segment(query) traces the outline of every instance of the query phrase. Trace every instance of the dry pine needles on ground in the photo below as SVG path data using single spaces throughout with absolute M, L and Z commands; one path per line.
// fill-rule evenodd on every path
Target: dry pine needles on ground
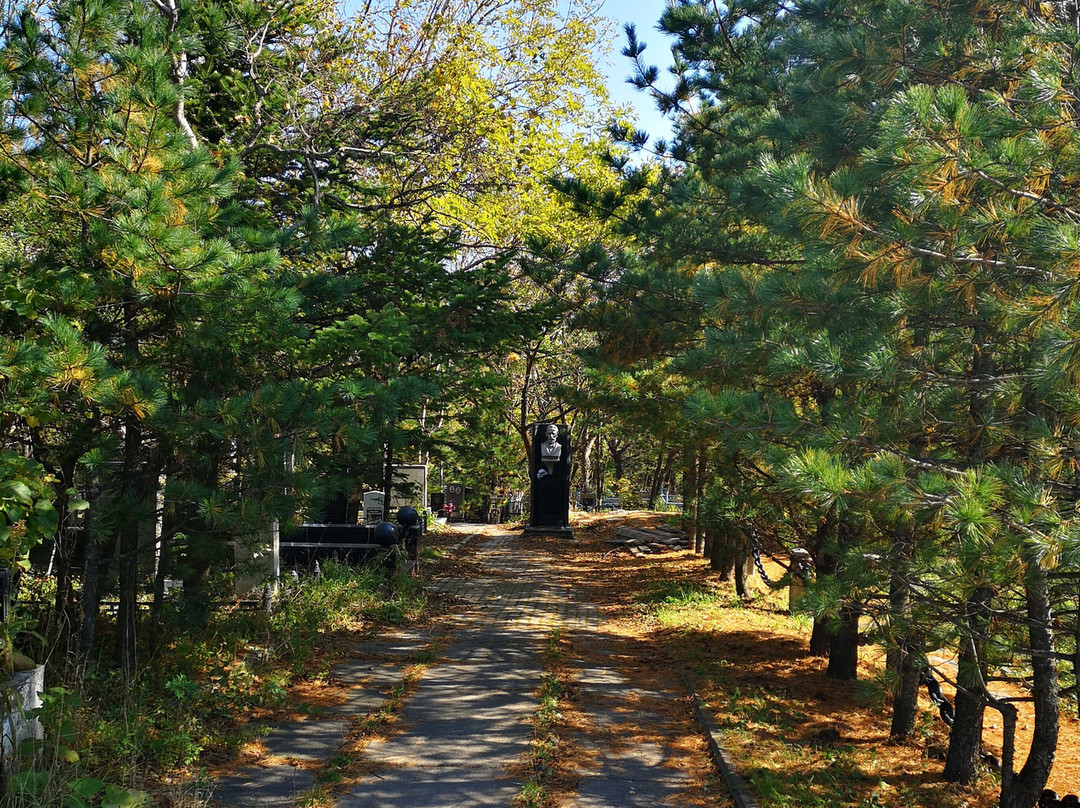
M 933 706 L 923 693 L 919 731 L 913 740 L 897 744 L 889 739 L 890 712 L 880 680 L 882 656 L 872 647 L 863 648 L 859 682 L 838 682 L 824 676 L 826 660 L 808 655 L 809 619 L 788 614 L 786 591 L 773 592 L 758 579 L 753 580 L 760 597 L 744 604 L 736 599 L 731 585 L 709 570 L 707 560 L 685 551 L 637 558 L 613 551 L 605 543 L 619 524 L 645 526 L 663 521 L 664 515 L 638 513 L 587 516 L 576 525 L 578 537 L 571 548 L 584 586 L 643 648 L 666 644 L 692 672 L 724 731 L 724 742 L 744 775 L 756 786 L 763 804 L 774 806 L 866 806 L 986 808 L 997 805 L 998 778 L 988 773 L 972 788 L 947 785 L 940 779 L 949 737 Z M 1063 713 L 1058 753 L 1049 786 L 1061 793 L 1080 791 L 1080 725 L 1070 702 Z M 642 592 L 714 593 L 715 597 L 657 608 L 642 605 Z M 1017 730 L 1017 769 L 1022 765 L 1031 734 L 1030 705 L 1022 703 Z M 984 742 L 990 752 L 1001 751 L 1000 719 L 988 709 Z

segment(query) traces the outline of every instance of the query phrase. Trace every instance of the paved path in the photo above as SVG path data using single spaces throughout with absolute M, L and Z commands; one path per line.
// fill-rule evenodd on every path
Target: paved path
M 520 536 L 477 527 L 483 533 L 469 541 L 468 554 L 481 565 L 479 575 L 441 581 L 438 588 L 463 600 L 468 606 L 454 621 L 445 639 L 409 632 L 356 648 L 359 657 L 332 671 L 350 689 L 348 701 L 334 712 L 309 721 L 272 726 L 267 737 L 268 765 L 248 767 L 216 783 L 217 804 L 234 808 L 289 808 L 315 781 L 315 769 L 340 749 L 353 718 L 379 709 L 407 663 L 437 653 L 437 661 L 426 668 L 399 711 L 392 732 L 371 742 L 362 753 L 362 779 L 337 797 L 336 808 L 513 808 L 522 787 L 545 662 L 543 650 L 553 630 L 595 649 L 605 642 L 597 610 L 560 581 L 549 558 L 520 550 Z M 574 658 L 568 662 L 580 670 L 575 701 L 580 717 L 576 730 L 564 733 L 577 752 L 578 784 L 570 804 L 576 808 L 626 808 L 691 805 L 682 795 L 689 782 L 673 750 L 655 739 L 666 736 L 671 704 L 686 696 L 676 677 L 653 691 L 634 686 L 616 664 L 601 667 Z M 651 732 L 636 731 L 647 724 Z

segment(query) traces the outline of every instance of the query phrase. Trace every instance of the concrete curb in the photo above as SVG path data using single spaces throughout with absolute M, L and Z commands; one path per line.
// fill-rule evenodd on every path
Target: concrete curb
M 692 696 L 694 709 L 698 721 L 706 735 L 714 762 L 721 773 L 724 781 L 737 808 L 760 808 L 755 797 L 730 760 L 721 747 L 719 729 L 714 718 L 705 705 L 698 692 L 690 672 L 684 668 L 681 672 L 683 682 L 688 692 Z

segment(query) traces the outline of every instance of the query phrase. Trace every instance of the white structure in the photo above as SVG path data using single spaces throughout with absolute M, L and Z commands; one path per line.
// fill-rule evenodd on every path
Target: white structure
M 411 505 L 419 511 L 428 508 L 427 465 L 420 464 L 395 466 L 393 476 L 393 484 L 391 494 L 391 508 L 395 509 L 402 506 Z
M 372 524 L 383 520 L 384 516 L 384 494 L 380 491 L 370 491 L 364 493 L 362 498 L 363 502 L 363 513 L 362 524 Z
M 233 542 L 234 560 L 236 564 L 234 590 L 237 597 L 244 597 L 269 581 L 274 583 L 275 588 L 280 575 L 280 524 L 275 520 L 271 525 L 270 530 L 257 541 L 251 539 L 241 538 Z M 166 594 L 170 582 L 166 581 Z
M 41 740 L 43 736 L 43 729 L 39 719 L 29 714 L 33 710 L 41 706 L 41 695 L 44 689 L 44 665 L 38 665 L 30 670 L 17 672 L 4 683 L 4 710 L 2 732 L 2 760 L 0 766 L 6 778 L 18 769 L 17 760 L 22 742 L 31 739 Z

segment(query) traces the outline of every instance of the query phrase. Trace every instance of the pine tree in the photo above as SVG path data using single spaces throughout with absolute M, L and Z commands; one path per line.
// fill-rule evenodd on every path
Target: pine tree
M 738 453 L 774 478 L 775 492 L 819 515 L 818 605 L 838 604 L 849 637 L 862 602 L 888 603 L 880 619 L 897 683 L 898 736 L 910 731 L 915 675 L 931 648 L 958 649 L 960 696 L 945 776 L 962 781 L 976 777 L 984 707 L 1002 707 L 988 695 L 987 682 L 998 668 L 1026 656 L 1038 694 L 1035 743 L 1021 774 L 1003 778 L 1002 805 L 1031 804 L 1045 781 L 1056 740 L 1057 679 L 1046 574 L 1053 564 L 1075 563 L 1074 483 L 1061 454 L 1073 439 L 1070 404 L 1073 234 L 1074 142 L 1070 11 L 1017 5 L 807 2 L 793 10 L 771 5 L 683 3 L 666 12 L 662 25 L 675 35 L 684 80 L 669 103 L 683 111 L 671 156 L 688 162 L 650 197 L 659 212 L 642 219 L 668 260 L 694 269 L 710 328 L 696 364 L 701 370 L 698 415 L 721 434 L 749 433 Z M 662 222 L 693 219 L 690 241 L 663 230 Z M 1026 638 L 1009 628 L 1014 619 L 1032 627 Z

